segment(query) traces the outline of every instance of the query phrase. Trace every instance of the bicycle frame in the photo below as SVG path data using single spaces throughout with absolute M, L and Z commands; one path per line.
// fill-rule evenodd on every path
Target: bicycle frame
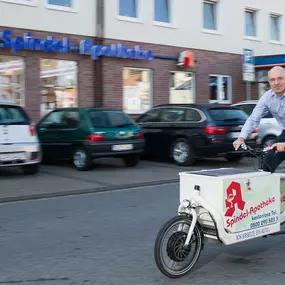
M 188 215 L 192 216 L 192 223 L 185 242 L 185 246 L 189 244 L 196 223 L 199 223 L 204 233 L 204 237 L 228 245 L 233 244 L 259 237 L 275 234 L 280 232 L 280 224 L 285 223 L 285 215 L 278 215 L 278 220 L 271 224 L 245 230 L 231 232 L 225 228 L 224 222 L 225 224 L 224 214 L 216 207 L 207 199 L 201 196 L 201 190 L 199 185 L 194 185 L 193 190 L 189 189 L 189 184 L 187 181 L 187 176 L 191 175 L 191 172 L 180 173 L 180 194 L 181 202 L 178 208 L 178 215 Z M 285 175 L 265 173 L 266 172 L 260 172 L 262 178 L 262 173 L 268 176 L 270 175 L 275 184 L 273 188 L 278 187 L 278 191 L 274 191 L 275 198 L 280 200 L 280 179 L 285 179 Z M 199 217 L 204 214 L 211 218 L 210 220 L 199 221 Z M 222 171 L 230 168 L 220 168 Z M 275 209 L 280 212 L 280 206 Z M 195 177 L 196 170 L 192 173 Z M 206 172 L 210 170 L 202 170 Z

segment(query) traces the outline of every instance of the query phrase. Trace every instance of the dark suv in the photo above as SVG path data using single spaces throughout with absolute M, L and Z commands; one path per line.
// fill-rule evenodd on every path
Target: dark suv
M 243 156 L 243 152 L 234 150 L 232 143 L 238 136 L 248 116 L 246 113 L 239 109 L 228 105 L 210 104 L 201 105 L 193 104 L 169 104 L 157 106 L 140 116 L 137 120 L 138 124 L 142 127 L 145 137 L 145 157 L 151 156 L 170 157 L 179 165 L 191 165 L 195 163 L 196 158 L 224 156 L 229 161 L 239 161 Z M 247 141 L 248 145 L 255 146 L 257 130 L 254 130 Z

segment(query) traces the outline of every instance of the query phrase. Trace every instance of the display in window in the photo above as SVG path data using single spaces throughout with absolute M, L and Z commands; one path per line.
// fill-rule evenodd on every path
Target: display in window
M 152 101 L 151 90 L 151 71 L 147 70 L 128 68 L 123 68 L 123 109 L 125 113 L 132 114 L 141 114 L 147 111 L 151 108 Z
M 194 103 L 194 89 L 193 74 L 188 72 L 171 72 L 170 75 L 170 104 L 189 104 Z
M 210 98 L 210 102 L 212 102 L 231 103 L 232 97 L 232 81 L 231 76 L 225 75 L 212 75 L 210 76 L 209 77 L 209 82 L 208 87 L 209 85 Z
M 0 102 L 5 102 L 14 103 L 21 106 L 25 106 L 25 102 L 24 69 L 24 60 L 18 57 L 0 56 Z
M 41 95 L 42 99 L 41 108 L 41 117 L 47 114 L 51 111 L 57 108 L 72 107 L 78 107 L 78 96 L 77 75 L 78 73 L 77 62 L 71 61 L 60 60 L 42 59 L 40 64 L 41 70 Z
M 266 69 L 258 70 L 256 73 L 256 77 L 258 85 L 259 98 L 261 98 L 264 94 L 266 92 L 271 88 L 269 83 L 268 80 L 268 72 L 270 69 L 268 68 Z
M 222 77 L 221 80 L 222 80 L 221 91 L 221 100 L 223 101 L 227 101 L 229 99 L 228 96 L 229 81 L 229 77 Z

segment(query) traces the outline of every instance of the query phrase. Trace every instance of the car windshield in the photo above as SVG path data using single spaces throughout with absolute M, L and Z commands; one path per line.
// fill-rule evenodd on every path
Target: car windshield
M 90 111 L 89 112 L 89 117 L 94 128 L 113 128 L 118 127 L 120 128 L 134 125 L 134 121 L 127 115 L 122 112 L 118 111 L 100 111 L 94 110 Z
M 17 106 L 14 106 L 0 105 L 0 125 L 25 125 L 29 124 L 29 119 L 25 113 L 23 109 Z
M 215 108 L 209 110 L 209 113 L 213 120 L 218 121 L 238 121 L 242 120 L 243 121 L 247 120 L 248 116 L 244 111 L 238 109 L 230 108 Z

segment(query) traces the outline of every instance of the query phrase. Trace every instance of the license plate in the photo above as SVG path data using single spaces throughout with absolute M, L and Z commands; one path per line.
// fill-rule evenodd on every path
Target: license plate
M 25 154 L 26 153 L 7 153 L 3 154 L 0 154 L 0 161 L 4 162 L 7 161 L 21 160 L 25 160 L 26 159 Z
M 233 133 L 229 133 L 229 137 L 232 138 L 238 138 L 240 134 L 239 132 L 231 132 Z
M 133 149 L 133 145 L 131 144 L 123 144 L 121 145 L 113 145 L 112 148 L 113 151 L 122 151 L 131 150 Z

